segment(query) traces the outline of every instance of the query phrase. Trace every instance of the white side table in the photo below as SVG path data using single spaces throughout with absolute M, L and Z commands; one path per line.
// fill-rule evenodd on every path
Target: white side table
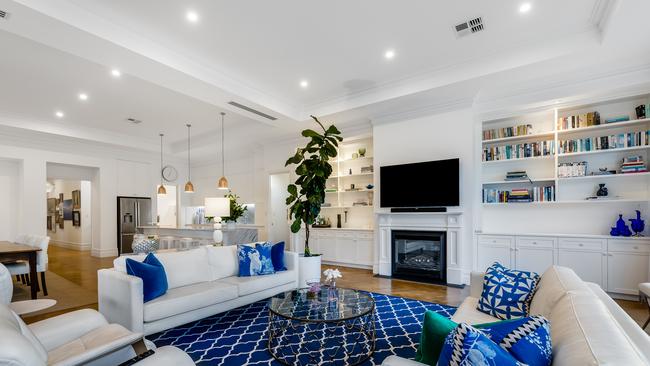
M 35 312 L 43 310 L 51 307 L 56 305 L 57 301 L 52 299 L 38 299 L 34 300 L 29 300 L 13 302 L 8 305 L 10 309 L 14 311 L 17 315 L 21 315 Z

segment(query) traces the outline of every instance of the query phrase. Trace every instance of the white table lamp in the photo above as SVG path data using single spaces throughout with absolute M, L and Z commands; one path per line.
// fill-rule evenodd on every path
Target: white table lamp
M 213 217 L 215 221 L 214 227 L 215 229 L 213 233 L 213 240 L 217 243 L 222 242 L 223 238 L 223 234 L 221 230 L 221 217 L 230 216 L 230 202 L 229 198 L 223 197 L 206 197 L 204 201 L 205 207 L 205 217 Z

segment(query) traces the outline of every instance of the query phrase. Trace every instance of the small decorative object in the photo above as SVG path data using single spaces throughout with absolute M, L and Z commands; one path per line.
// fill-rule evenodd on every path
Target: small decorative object
M 352 155 L 352 159 L 358 159 L 359 157 L 359 155 L 357 153 L 353 153 Z
M 355 188 L 355 184 L 350 184 L 350 190 L 354 190 Z
M 366 187 L 366 189 L 370 190 L 374 188 L 374 185 L 372 184 L 368 184 Z
M 598 197 L 604 197 L 608 196 L 608 189 L 606 188 L 604 183 L 600 183 L 599 185 L 599 189 L 597 190 L 596 195 Z
M 349 171 L 349 175 L 350 175 L 354 174 L 352 172 L 352 170 L 350 167 Z
M 81 208 L 81 195 L 80 197 L 81 191 L 79 190 L 73 190 L 72 193 L 72 208 L 75 210 L 80 210 Z
M 330 268 L 323 271 L 323 275 L 325 276 L 325 280 L 327 285 L 332 288 L 336 288 L 336 281 L 338 278 L 342 278 L 342 276 L 341 272 L 337 269 L 332 269 Z
M 359 148 L 358 152 L 360 157 L 365 157 L 366 152 L 366 148 L 364 146 L 363 148 Z
M 235 223 L 240 217 L 244 215 L 244 213 L 247 209 L 247 207 L 238 203 L 237 201 L 240 197 L 237 195 L 232 193 L 230 190 L 224 197 L 228 198 L 230 201 L 230 216 L 222 217 L 222 221 L 226 223 Z
M 610 231 L 610 235 L 613 236 L 620 236 L 620 234 L 617 229 L 616 227 L 612 227 Z
M 634 219 L 628 219 L 631 223 L 631 227 L 634 232 L 635 232 L 634 236 L 643 236 L 643 235 L 639 233 L 644 232 L 645 226 L 644 220 L 641 219 L 641 214 L 639 210 L 636 210 L 636 218 Z
M 646 107 L 646 105 L 642 105 L 644 104 L 640 105 L 635 108 L 636 112 L 636 115 L 637 119 L 645 119 L 647 114 Z
M 80 227 L 81 226 L 80 221 L 80 211 L 74 211 L 73 210 L 72 215 L 73 226 L 78 227 Z
M 138 254 L 147 254 L 151 252 L 154 252 L 159 249 L 159 243 L 158 239 L 154 236 L 147 236 L 140 234 L 136 234 L 133 239 L 132 246 L 133 253 Z
M 619 235 L 621 236 L 628 237 L 632 235 L 632 233 L 622 217 L 624 215 L 619 215 L 619 218 L 616 223 L 616 229 Z
M 342 228 L 342 216 L 341 214 L 337 214 L 337 228 Z

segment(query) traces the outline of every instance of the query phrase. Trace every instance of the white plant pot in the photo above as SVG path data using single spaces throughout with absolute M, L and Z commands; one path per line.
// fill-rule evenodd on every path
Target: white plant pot
M 307 282 L 308 281 L 320 280 L 321 272 L 321 256 L 316 256 L 306 257 L 302 254 L 300 254 L 299 259 L 299 288 L 303 288 L 308 287 Z

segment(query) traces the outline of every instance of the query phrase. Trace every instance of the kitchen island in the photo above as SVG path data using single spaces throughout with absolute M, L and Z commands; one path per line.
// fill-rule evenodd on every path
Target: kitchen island
M 179 238 L 207 239 L 211 241 L 213 234 L 214 228 L 211 223 L 206 225 L 188 225 L 184 227 L 158 226 L 142 226 L 138 227 L 138 232 L 145 235 L 156 235 L 161 237 L 168 236 Z M 264 225 L 244 224 L 237 224 L 231 225 L 223 224 L 221 230 L 223 233 L 223 245 L 232 245 L 255 242 L 259 241 L 259 230 L 264 228 Z

